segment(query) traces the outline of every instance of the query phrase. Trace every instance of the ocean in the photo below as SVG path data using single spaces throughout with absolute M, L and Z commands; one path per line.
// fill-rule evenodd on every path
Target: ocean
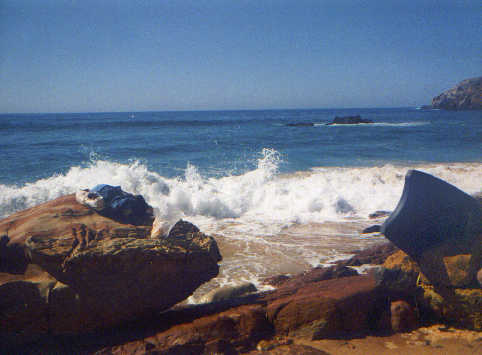
M 222 285 L 250 281 L 261 287 L 262 278 L 282 273 L 294 273 L 350 255 L 352 251 L 380 242 L 383 238 L 375 234 L 362 234 L 363 227 L 383 223 L 383 218 L 370 220 L 367 215 L 378 210 L 392 211 L 399 200 L 407 170 L 418 169 L 442 178 L 470 194 L 482 192 L 482 115 L 480 111 L 455 112 L 409 108 L 353 109 L 149 112 L 56 114 L 0 114 L 0 218 L 51 199 L 102 183 L 121 186 L 126 191 L 142 195 L 155 209 L 156 215 L 172 223 L 181 218 L 190 221 L 217 240 L 223 256 L 220 276 L 201 288 L 190 300 L 194 303 L 205 290 Z M 376 123 L 372 124 L 326 126 L 335 116 L 359 115 Z M 287 123 L 314 123 L 313 126 L 289 127 Z

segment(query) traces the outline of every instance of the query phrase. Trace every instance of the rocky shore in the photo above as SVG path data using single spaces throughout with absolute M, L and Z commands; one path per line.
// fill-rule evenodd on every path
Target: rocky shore
M 264 281 L 275 289 L 260 293 L 248 285 L 212 293 L 206 304 L 192 305 L 180 304 L 201 284 L 216 276 L 221 258 L 216 241 L 188 222 L 180 221 L 165 235 L 152 235 L 152 220 L 147 207 L 138 222 L 130 218 L 131 224 L 123 223 L 77 201 L 74 195 L 68 195 L 10 216 L 0 222 L 0 341 L 4 353 L 160 354 L 291 354 L 388 353 L 393 352 L 439 354 L 462 350 L 475 353 L 482 351 L 482 321 L 480 276 L 482 239 L 479 201 L 450 187 L 448 210 L 442 204 L 439 216 L 419 227 L 415 218 L 413 227 L 402 234 L 395 226 L 412 212 L 411 191 L 416 191 L 421 177 L 416 173 L 407 176 L 406 186 L 400 204 L 380 229 L 392 240 L 359 252 L 349 260 L 340 261 L 328 267 L 317 267 L 296 276 L 280 275 Z M 423 257 L 403 244 L 410 234 L 426 233 L 441 223 L 448 228 L 452 220 L 457 224 L 453 232 L 423 243 Z M 450 217 L 453 198 L 467 207 L 454 220 Z M 421 180 L 429 195 L 434 182 L 429 177 L 422 176 Z M 358 275 L 353 266 L 370 265 L 369 273 Z

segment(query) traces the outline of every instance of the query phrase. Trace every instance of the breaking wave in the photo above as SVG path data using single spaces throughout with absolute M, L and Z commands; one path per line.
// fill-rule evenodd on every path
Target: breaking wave
M 213 232 L 220 232 L 228 225 L 236 225 L 235 231 L 257 235 L 274 234 L 291 225 L 360 219 L 366 219 L 371 212 L 378 210 L 393 210 L 402 192 L 405 174 L 412 167 L 442 178 L 468 193 L 480 192 L 482 177 L 482 163 L 451 163 L 408 166 L 385 165 L 377 167 L 320 167 L 306 171 L 280 175 L 278 168 L 282 160 L 279 153 L 272 149 L 263 149 L 259 156 L 256 168 L 241 175 L 232 175 L 221 177 L 203 177 L 194 165 L 188 164 L 183 175 L 176 178 L 166 178 L 148 169 L 146 165 L 138 161 L 125 164 L 104 160 L 93 160 L 84 167 L 74 166 L 66 173 L 53 176 L 20 186 L 0 185 L 0 217 L 5 217 L 15 212 L 84 188 L 89 188 L 102 183 L 121 186 L 123 190 L 144 196 L 155 209 L 157 215 L 169 220 L 185 218 Z

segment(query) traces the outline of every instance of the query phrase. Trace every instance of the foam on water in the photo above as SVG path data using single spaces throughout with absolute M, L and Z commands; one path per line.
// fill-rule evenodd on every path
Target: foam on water
M 125 164 L 102 160 L 93 160 L 84 167 L 74 166 L 65 174 L 60 174 L 20 186 L 0 185 L 0 216 L 4 217 L 15 212 L 75 191 L 81 188 L 89 188 L 101 183 L 119 185 L 125 190 L 135 194 L 142 194 L 155 209 L 158 215 L 168 219 L 184 218 L 197 220 L 200 224 L 213 226 L 217 229 L 230 223 L 229 229 L 247 228 L 250 234 L 277 234 L 283 229 L 294 224 L 313 223 L 351 219 L 365 219 L 368 214 L 376 210 L 392 210 L 400 197 L 406 172 L 411 168 L 416 168 L 441 178 L 469 193 L 479 192 L 482 179 L 482 163 L 470 163 L 428 164 L 408 167 L 389 164 L 377 167 L 318 167 L 308 171 L 289 174 L 278 174 L 278 167 L 281 161 L 280 155 L 273 149 L 264 149 L 258 160 L 257 168 L 242 175 L 234 175 L 217 178 L 202 177 L 194 165 L 188 164 L 183 177 L 166 178 L 148 169 L 145 165 L 137 161 Z

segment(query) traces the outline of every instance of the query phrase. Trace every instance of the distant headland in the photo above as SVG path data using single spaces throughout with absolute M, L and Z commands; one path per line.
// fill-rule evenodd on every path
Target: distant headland
M 449 110 L 482 110 L 482 77 L 477 77 L 464 80 L 452 88 L 433 98 L 431 106 L 425 106 L 422 108 L 429 108 Z

